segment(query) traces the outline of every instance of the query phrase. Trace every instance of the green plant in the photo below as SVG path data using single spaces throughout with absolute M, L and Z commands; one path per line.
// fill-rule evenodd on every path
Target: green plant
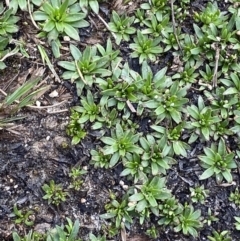
M 171 197 L 161 202 L 161 203 L 159 206 L 160 214 L 159 212 L 160 218 L 158 222 L 159 225 L 169 225 L 173 226 L 174 224 L 178 222 L 178 218 L 179 216 L 183 211 L 183 207 L 174 196 Z
M 22 11 L 26 11 L 27 9 L 27 0 L 12 0 L 9 2 L 9 6 L 8 7 L 13 10 L 13 14 L 16 14 L 19 7 Z
M 119 16 L 117 12 L 113 11 L 112 12 L 111 21 L 109 24 L 108 22 L 109 30 L 114 33 L 115 41 L 116 39 L 116 44 L 119 45 L 122 39 L 126 41 L 129 41 L 130 37 L 130 35 L 134 34 L 136 31 L 137 30 L 133 27 L 131 27 L 131 23 L 132 25 L 134 21 L 134 16 L 130 17 L 124 16 L 126 15 Z
M 189 144 L 194 142 L 200 137 L 207 141 L 211 138 L 209 137 L 214 135 L 213 127 L 216 123 L 220 122 L 220 118 L 214 114 L 213 110 L 209 107 L 205 106 L 203 98 L 199 95 L 198 102 L 198 106 L 192 105 L 187 107 L 187 112 L 188 112 L 190 116 L 190 120 L 187 124 L 186 128 L 187 128 L 194 131 L 191 135 L 189 140 Z
M 164 32 L 164 35 L 162 41 L 165 45 L 164 52 L 168 52 L 170 50 L 179 50 L 179 45 L 176 37 L 174 33 L 172 33 L 172 31 L 170 32 Z M 178 39 L 179 41 L 183 39 L 184 38 L 184 34 L 181 34 L 181 32 L 180 28 L 177 28 L 176 33 L 178 37 Z
M 179 85 L 182 86 L 190 84 L 196 83 L 197 79 L 197 78 L 199 75 L 195 68 L 190 66 L 189 62 L 187 62 L 184 67 L 182 71 L 182 72 L 174 74 L 172 77 L 172 79 L 178 79 L 179 81 Z
M 111 160 L 111 155 L 104 155 L 103 150 L 99 149 L 101 150 L 92 150 L 90 151 L 91 157 L 91 159 L 90 164 L 94 165 L 95 168 L 99 167 L 102 168 L 107 168 L 105 169 L 109 168 L 110 163 L 109 162 L 110 158 Z
M 210 102 L 212 109 L 218 111 L 223 119 L 225 119 L 234 113 L 231 111 L 238 102 L 238 100 L 237 95 L 224 95 L 225 89 L 222 85 L 221 87 L 216 88 L 215 90 L 210 92 L 208 91 L 204 91 L 204 95 L 207 97 Z
M 208 196 L 209 190 L 204 189 L 204 185 L 200 185 L 202 186 L 198 186 L 194 188 L 191 188 L 190 186 L 190 192 L 191 200 L 193 203 L 197 202 L 201 202 L 199 203 L 204 204 L 205 200 Z
M 168 11 L 169 9 L 167 5 L 167 0 L 148 0 L 148 2 L 146 3 L 142 3 L 140 6 L 141 8 L 145 10 L 149 10 L 158 17 L 161 16 L 164 11 Z
M 37 233 L 32 231 L 31 229 L 24 237 L 20 237 L 16 232 L 13 232 L 12 236 L 14 241 L 42 241 L 43 239 L 43 235 Z
M 159 212 L 158 203 L 159 200 L 162 201 L 167 199 L 171 197 L 171 194 L 169 190 L 165 187 L 165 183 L 166 179 L 156 176 L 146 181 L 141 185 L 135 185 L 136 189 L 137 189 L 135 193 L 129 197 L 129 201 L 132 202 L 132 206 L 128 209 L 131 210 L 135 210 L 139 213 L 140 213 L 146 210 L 150 209 L 153 214 L 157 216 L 159 216 Z
M 106 144 L 103 150 L 103 154 L 106 155 L 112 155 L 111 159 L 110 160 L 110 167 L 112 167 L 116 165 L 120 158 L 124 157 L 128 153 L 132 153 L 141 154 L 143 151 L 140 147 L 136 145 L 137 142 L 139 138 L 139 134 L 135 134 L 133 133 L 129 130 L 124 131 L 121 125 L 117 123 L 116 128 L 116 129 L 111 131 L 111 137 L 109 137 L 105 136 L 101 138 L 101 141 L 105 144 Z
M 177 81 L 176 81 L 172 83 L 172 79 L 168 81 L 162 82 L 158 81 L 159 93 L 155 96 L 153 100 L 150 100 L 144 103 L 144 106 L 149 107 L 147 108 L 155 109 L 154 111 L 157 117 L 157 121 L 159 122 L 165 119 L 167 119 L 171 121 L 173 119 L 176 123 L 180 123 L 182 121 L 182 117 L 183 107 L 188 101 L 188 99 L 183 97 L 185 97 L 187 93 L 187 91 L 186 87 L 183 88 L 179 86 L 179 82 Z M 163 80 L 165 79 L 160 79 Z
M 234 218 L 236 222 L 234 223 L 236 230 L 240 230 L 240 217 L 236 217 L 236 215 Z
M 94 13 L 98 14 L 99 10 L 99 5 L 98 0 L 79 0 L 80 7 L 84 12 L 88 12 L 89 7 Z
M 168 170 L 171 166 L 171 165 L 176 163 L 176 161 L 170 156 L 169 155 L 170 149 L 171 151 L 171 146 L 167 144 L 163 137 L 162 139 L 161 139 L 157 142 L 153 136 L 147 134 L 146 138 L 142 137 L 141 137 L 139 141 L 143 150 L 143 153 L 141 159 L 147 163 L 144 165 L 150 166 L 152 175 L 157 175 L 161 173 L 165 175 L 166 175 L 166 170 Z
M 189 234 L 195 238 L 198 236 L 197 228 L 198 229 L 202 227 L 200 220 L 201 215 L 201 211 L 199 210 L 197 210 L 195 211 L 192 205 L 186 205 L 183 210 L 183 212 L 179 215 L 178 222 L 176 225 L 176 227 L 174 229 L 175 232 L 179 232 L 182 231 L 184 235 L 189 235 Z
M 58 226 L 58 225 L 47 234 L 47 241 L 61 241 L 59 240 L 66 241 L 82 241 L 79 239 L 77 239 L 77 236 L 79 232 L 79 229 L 80 225 L 78 220 L 77 220 L 73 223 L 69 218 L 65 218 L 67 219 L 67 224 L 64 226 Z
M 223 78 L 221 79 L 221 83 L 222 83 L 228 88 L 224 91 L 223 95 L 237 95 L 239 98 L 240 84 L 240 80 L 237 74 L 233 72 L 232 72 L 229 77 L 230 78 Z
M 115 222 L 115 227 L 119 229 L 123 225 L 125 225 L 128 229 L 130 228 L 130 224 L 133 222 L 132 217 L 132 212 L 128 210 L 128 195 L 124 195 L 120 202 L 116 201 L 118 200 L 113 199 L 110 203 L 105 205 L 105 210 L 108 212 L 99 216 L 104 219 L 110 219 L 114 218 Z
M 212 234 L 214 235 L 212 236 L 207 236 L 210 241 L 231 241 L 232 239 L 229 235 L 229 231 L 226 230 L 221 232 L 221 233 L 218 232 L 214 230 Z
M 211 226 L 213 221 L 214 222 L 215 222 L 219 220 L 215 215 L 216 214 L 212 214 L 212 212 L 210 208 L 208 208 L 208 212 L 207 213 L 208 215 L 206 219 L 204 219 L 203 223 L 207 223 L 208 226 Z
M 81 170 L 80 167 L 75 167 L 71 168 L 71 169 L 69 173 L 69 177 L 71 178 L 71 183 L 69 187 L 71 188 L 75 188 L 73 189 L 79 191 L 83 182 L 82 177 L 82 175 L 86 174 L 88 172 L 85 170 Z
M 39 37 L 47 37 L 49 42 L 53 40 L 58 40 L 59 36 L 65 34 L 74 39 L 74 40 L 81 41 L 78 33 L 78 29 L 89 26 L 88 22 L 84 20 L 86 14 L 80 12 L 80 7 L 78 3 L 76 3 L 77 0 L 70 1 L 68 0 L 61 0 L 59 1 L 53 0 L 49 1 L 45 1 L 41 6 L 39 10 L 34 12 L 33 15 L 34 20 L 37 21 L 44 22 L 40 25 L 43 32 L 40 32 Z
M 186 122 L 182 122 L 182 123 L 178 125 L 173 128 L 165 128 L 161 126 L 155 125 L 151 125 L 150 127 L 156 132 L 152 134 L 160 139 L 164 139 L 160 142 L 170 145 L 171 148 L 169 152 L 170 154 L 168 155 L 175 155 L 173 154 L 179 155 L 183 155 L 181 156 L 187 157 L 187 150 L 190 149 L 190 146 L 182 140 L 181 139 L 181 135 L 184 129 L 185 123 Z
M 81 106 L 76 106 L 72 108 L 75 111 L 79 113 L 80 117 L 77 122 L 80 124 L 82 124 L 88 121 L 93 122 L 97 119 L 100 112 L 100 106 L 94 103 L 94 97 L 89 89 L 88 91 L 87 89 L 86 97 L 81 97 L 80 102 L 81 102 Z
M 36 96 L 37 96 L 43 92 L 44 93 L 47 88 L 45 87 L 40 88 L 36 90 L 34 90 L 34 88 L 38 83 L 41 79 L 41 77 L 37 76 L 37 72 L 35 76 L 35 74 L 32 75 L 31 79 L 26 82 L 20 87 L 17 89 L 11 94 L 5 97 L 5 98 L 0 105 L 0 111 L 8 112 L 7 109 L 11 109 L 10 113 L 8 114 L 13 114 L 17 112 L 20 109 L 26 106 L 31 104 L 35 99 L 36 101 Z
M 141 27 L 144 25 L 145 17 L 145 11 L 142 10 L 138 8 L 135 13 L 135 18 L 134 23 L 139 23 Z
M 145 180 L 147 179 L 146 174 L 150 173 L 149 172 L 148 161 L 144 160 L 141 159 L 139 154 L 133 153 L 134 154 L 127 153 L 125 157 L 123 158 L 123 162 L 124 168 L 120 175 L 121 176 L 127 176 L 133 178 L 134 182 L 135 183 L 136 183 L 140 180 Z
M 152 226 L 148 229 L 147 228 L 146 234 L 150 237 L 156 239 L 158 236 L 158 230 L 157 229 L 154 225 Z
M 2 59 L 8 54 L 10 55 L 10 51 L 7 47 L 7 46 L 10 42 L 12 38 L 12 34 L 18 32 L 19 28 L 16 23 L 18 22 L 20 18 L 14 15 L 13 14 L 13 9 L 10 8 L 10 9 L 5 10 L 2 3 L 0 3 L 0 70 L 1 70 L 7 67 L 6 66 Z M 15 49 L 11 51 L 11 55 L 12 55 L 16 54 L 17 50 L 18 49 Z
M 112 43 L 110 38 L 108 38 L 105 49 L 102 45 L 98 44 L 96 45 L 98 50 L 102 57 L 108 57 L 111 64 L 108 65 L 111 66 L 112 69 L 116 69 L 120 62 L 121 62 L 122 58 L 120 56 L 119 58 L 120 50 L 114 50 L 113 47 Z
M 106 241 L 106 237 L 104 236 L 95 236 L 94 234 L 90 233 L 89 236 L 89 241 Z
M 238 206 L 240 206 L 240 194 L 238 188 L 236 188 L 234 192 L 231 192 L 229 199 L 232 203 L 233 202 Z
M 100 79 L 96 80 L 96 81 L 100 88 L 102 97 L 100 101 L 101 105 L 106 105 L 110 107 L 116 106 L 118 110 L 123 110 L 127 104 L 128 102 L 135 103 L 139 101 L 138 91 L 138 85 L 141 80 L 141 76 L 134 71 L 130 69 L 128 64 L 126 63 L 123 67 L 122 69 L 118 68 L 114 71 L 113 75 L 105 80 Z
M 182 47 L 183 51 L 183 60 L 188 63 L 192 67 L 199 66 L 202 62 L 202 61 L 199 57 L 200 52 L 201 54 L 201 48 L 195 43 L 194 36 L 192 35 L 185 34 L 184 38 L 180 43 Z M 196 63 L 197 60 L 197 65 Z
M 78 122 L 81 116 L 79 112 L 75 111 L 72 108 L 71 110 L 70 121 L 66 129 L 66 133 L 70 136 L 72 137 L 72 145 L 76 145 L 77 144 L 83 139 L 84 139 L 87 133 L 86 132 L 83 128 L 83 125 Z
M 134 37 L 134 43 L 132 43 L 128 46 L 133 50 L 133 53 L 131 55 L 132 58 L 139 58 L 139 62 L 140 64 L 145 60 L 156 61 L 156 55 L 161 53 L 164 51 L 163 50 L 159 45 L 161 39 L 160 37 L 152 39 L 148 38 L 147 36 L 142 34 L 138 29 L 137 34 L 137 35 L 138 36 Z
M 48 204 L 52 203 L 58 206 L 60 203 L 66 201 L 67 192 L 64 192 L 61 184 L 55 184 L 54 180 L 51 180 L 49 184 L 44 184 L 42 187 L 42 188 L 45 193 L 44 197 L 42 198 L 48 200 Z
M 63 79 L 68 79 L 72 81 L 76 81 L 77 91 L 78 95 L 80 96 L 85 85 L 91 87 L 92 85 L 98 78 L 110 76 L 112 72 L 105 68 L 109 65 L 109 57 L 107 56 L 101 57 L 97 55 L 97 47 L 95 46 L 92 47 L 88 46 L 85 49 L 82 54 L 78 48 L 71 44 L 70 45 L 70 51 L 75 61 L 59 61 L 57 64 L 67 70 L 62 75 Z
M 142 34 L 149 34 L 153 36 L 153 37 L 164 36 L 165 36 L 170 33 L 173 32 L 172 26 L 169 23 L 169 14 L 164 15 L 164 16 L 157 17 L 156 18 L 154 14 L 151 14 L 148 19 L 144 21 L 144 25 L 145 25 L 148 27 L 142 31 Z
M 30 216 L 34 213 L 33 212 L 32 210 L 26 211 L 20 210 L 17 208 L 17 204 L 14 204 L 13 209 L 13 211 L 16 217 L 15 222 L 17 224 L 21 224 L 23 223 L 28 226 L 31 226 L 35 223 L 31 220 Z
M 5 10 L 1 4 L 0 6 L 0 36 L 3 37 L 11 37 L 13 33 L 14 33 L 18 32 L 19 28 L 16 24 L 19 20 L 20 18 L 17 16 L 13 15 L 13 9 L 10 8 L 5 11 Z M 10 41 L 10 38 L 9 39 Z
M 224 179 L 231 184 L 232 180 L 231 169 L 233 169 L 237 167 L 237 166 L 234 160 L 234 152 L 228 153 L 225 142 L 223 138 L 221 138 L 218 144 L 213 143 L 210 148 L 204 148 L 204 151 L 205 155 L 202 155 L 197 158 L 199 158 L 201 162 L 201 166 L 205 169 L 206 169 L 199 178 L 200 178 L 200 180 L 206 179 L 214 175 L 215 176 L 218 183 L 222 181 L 224 177 Z
M 194 17 L 195 20 L 198 21 L 202 22 L 203 24 L 207 26 L 212 23 L 213 24 L 214 24 L 220 28 L 221 28 L 223 23 L 227 20 L 228 16 L 224 16 L 227 14 L 225 13 L 220 11 L 220 10 L 218 7 L 217 2 L 208 2 L 207 6 L 203 11 L 199 13 L 195 12 Z

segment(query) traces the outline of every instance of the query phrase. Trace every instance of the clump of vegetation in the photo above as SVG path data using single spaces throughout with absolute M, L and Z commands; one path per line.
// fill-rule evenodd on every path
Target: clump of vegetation
M 42 187 L 42 188 L 45 193 L 44 197 L 42 198 L 48 200 L 48 204 L 52 203 L 58 206 L 60 203 L 66 201 L 67 192 L 64 191 L 62 185 L 60 184 L 55 184 L 54 180 L 52 180 L 49 182 L 49 186 L 48 184 L 44 184 Z
M 85 145 L 84 140 L 90 140 L 91 144 L 84 153 L 94 169 L 103 168 L 118 174 L 130 184 L 109 190 L 110 200 L 105 206 L 105 213 L 100 215 L 106 227 L 105 234 L 115 239 L 120 230 L 124 241 L 125 228 L 130 229 L 139 221 L 146 233 L 154 239 L 159 238 L 158 226 L 194 238 L 198 237 L 202 229 L 221 219 L 216 217 L 217 212 L 209 207 L 206 216 L 201 218 L 201 209 L 207 204 L 206 200 L 213 190 L 206 184 L 202 185 L 201 180 L 211 181 L 215 177 L 217 184 L 225 185 L 234 184 L 235 179 L 234 172 L 238 165 L 239 152 L 240 110 L 240 68 L 239 57 L 240 45 L 239 36 L 240 24 L 239 3 L 234 0 L 220 6 L 216 0 L 199 7 L 189 1 L 146 0 L 139 3 L 126 0 L 119 6 L 117 2 L 92 0 L 53 0 L 47 1 L 27 0 L 11 0 L 0 4 L 0 70 L 7 67 L 3 61 L 8 57 L 21 51 L 23 59 L 28 56 L 26 45 L 21 41 L 13 41 L 13 36 L 28 23 L 20 21 L 23 11 L 28 11 L 31 22 L 39 32 L 35 39 L 43 61 L 56 75 L 60 74 L 63 81 L 69 81 L 76 86 L 77 104 L 71 108 L 69 122 L 66 128 L 67 135 L 71 138 L 76 152 Z M 0 129 L 4 128 L 7 122 L 22 118 L 13 116 L 22 108 L 31 105 L 46 88 L 35 88 L 41 81 L 41 77 L 33 78 L 9 95 L 0 89 L 1 93 L 6 94 L 0 104 Z M 68 225 L 58 226 L 41 236 L 32 231 L 22 238 L 16 233 L 12 234 L 14 241 L 31 240 L 40 240 L 55 241 L 60 240 L 77 241 L 80 223 L 67 219 Z M 65 201 L 69 190 L 64 190 L 61 183 L 57 184 L 52 179 L 49 184 L 43 184 L 44 200 L 58 206 Z M 81 190 L 85 171 L 79 166 L 74 166 L 69 173 L 69 189 L 74 189 L 74 194 Z M 171 184 L 172 174 L 190 185 L 188 205 Z M 14 209 L 17 224 L 33 225 L 30 215 L 32 211 L 18 210 L 15 204 Z M 232 239 L 230 230 L 214 231 L 207 239 L 227 241 Z M 240 195 L 237 187 L 230 195 L 228 201 L 233 202 L 236 206 L 240 206 Z M 107 237 L 90 234 L 88 239 L 105 241 Z M 234 217 L 236 229 L 240 229 L 240 217 Z M 192 170 L 200 182 L 192 184 Z M 92 39 L 88 36 L 97 33 Z M 12 43 L 17 46 L 12 49 Z M 154 226 L 152 220 L 156 221 Z

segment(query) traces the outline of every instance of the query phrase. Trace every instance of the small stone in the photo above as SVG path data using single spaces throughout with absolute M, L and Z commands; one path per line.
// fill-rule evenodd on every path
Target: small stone
M 70 41 L 70 37 L 68 36 L 64 36 L 63 39 L 64 41 L 69 42 Z
M 54 98 L 59 96 L 59 93 L 55 90 L 53 91 L 49 94 L 49 97 Z
M 81 203 L 86 203 L 87 200 L 85 198 L 81 198 L 80 202 L 81 200 Z
M 41 106 L 41 102 L 37 100 L 36 102 L 36 106 L 39 107 Z

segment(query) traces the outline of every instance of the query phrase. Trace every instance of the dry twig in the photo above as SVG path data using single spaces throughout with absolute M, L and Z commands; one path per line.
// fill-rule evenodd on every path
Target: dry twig
M 181 50 L 182 53 L 182 48 L 178 38 L 177 33 L 175 18 L 174 9 L 173 0 L 170 0 L 171 8 L 171 13 L 172 19 L 173 29 L 174 35 L 180 50 Z
M 213 88 L 217 86 L 217 80 L 218 68 L 219 58 L 219 54 L 220 50 L 219 47 L 215 47 L 216 52 L 215 57 L 215 63 L 213 76 L 212 80 L 212 84 Z

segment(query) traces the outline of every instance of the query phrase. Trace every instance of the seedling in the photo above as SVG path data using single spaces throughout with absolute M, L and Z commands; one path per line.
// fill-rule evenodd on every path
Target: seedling
M 104 155 L 112 155 L 111 159 L 110 160 L 110 167 L 111 167 L 115 166 L 120 159 L 126 156 L 127 153 L 133 153 L 140 154 L 144 151 L 137 145 L 136 144 L 139 138 L 139 134 L 135 134 L 128 130 L 124 131 L 121 125 L 117 123 L 116 128 L 116 130 L 112 130 L 111 133 L 111 137 L 109 137 L 105 136 L 101 138 L 101 140 L 105 145 L 104 149 L 103 150 Z
M 68 135 L 72 137 L 72 145 L 76 145 L 77 144 L 83 139 L 84 139 L 87 133 L 84 129 L 83 125 L 78 122 L 79 118 L 80 120 L 81 114 L 79 112 L 75 111 L 72 108 L 71 112 L 70 121 L 67 127 L 66 131 Z
M 28 226 L 32 226 L 34 223 L 30 218 L 30 217 L 33 213 L 33 211 L 32 210 L 26 211 L 20 210 L 17 208 L 17 204 L 14 204 L 13 209 L 14 213 L 16 216 L 15 223 L 17 224 L 21 224 L 23 223 Z
M 128 197 L 126 194 L 122 199 L 121 201 L 113 200 L 112 199 L 111 203 L 105 205 L 105 210 L 108 212 L 99 216 L 104 219 L 110 219 L 114 218 L 115 222 L 115 227 L 120 229 L 122 224 L 126 226 L 129 230 L 130 227 L 130 224 L 133 222 L 132 217 L 131 211 L 128 211 Z
M 234 217 L 234 218 L 236 222 L 234 223 L 235 225 L 236 230 L 240 230 L 240 217 Z
M 69 188 L 73 188 L 74 190 L 79 191 L 81 187 L 83 182 L 82 177 L 82 175 L 86 174 L 87 172 L 86 170 L 82 170 L 78 167 L 73 167 L 69 173 L 69 177 L 71 178 L 71 183 L 69 187 Z
M 34 20 L 42 22 L 41 27 L 42 32 L 40 32 L 39 37 L 47 37 L 50 42 L 59 38 L 59 35 L 66 35 L 70 37 L 75 40 L 80 41 L 80 38 L 78 33 L 78 29 L 89 26 L 89 23 L 83 19 L 87 16 L 85 13 L 80 12 L 80 7 L 77 2 L 73 4 L 74 1 L 65 0 L 55 1 L 51 0 L 43 3 L 38 11 L 35 11 L 33 14 Z
M 42 188 L 45 193 L 44 197 L 42 198 L 48 200 L 48 204 L 52 203 L 58 206 L 60 203 L 66 201 L 67 192 L 64 192 L 63 188 L 61 184 L 55 184 L 54 180 L 51 180 L 49 184 L 44 184 L 42 187 Z
M 234 192 L 231 192 L 229 199 L 232 203 L 233 202 L 238 206 L 240 206 L 240 194 L 238 188 L 236 188 Z
M 198 157 L 201 161 L 201 166 L 205 169 L 206 169 L 199 178 L 200 178 L 200 180 L 206 179 L 212 176 L 216 176 L 216 180 L 219 184 L 224 178 L 227 182 L 231 183 L 232 181 L 231 169 L 237 168 L 237 166 L 234 160 L 234 153 L 228 153 L 226 147 L 225 141 L 221 138 L 218 144 L 219 145 L 213 144 L 212 144 L 211 148 L 204 148 L 204 153 L 206 154 Z
M 113 32 L 115 37 L 116 43 L 117 44 L 119 45 L 122 39 L 126 41 L 129 41 L 130 37 L 130 35 L 134 34 L 136 31 L 137 30 L 133 27 L 131 27 L 131 23 L 132 25 L 134 21 L 134 17 L 128 17 L 124 15 L 120 16 L 119 16 L 117 12 L 113 11 L 112 14 L 111 21 L 112 22 L 108 23 L 109 29 L 112 33 Z
M 97 49 L 94 45 L 93 47 L 87 46 L 82 53 L 78 48 L 71 44 L 70 47 L 70 51 L 75 61 L 59 61 L 57 64 L 67 70 L 62 75 L 63 79 L 75 81 L 77 86 L 78 94 L 80 96 L 85 85 L 91 87 L 94 82 L 95 82 L 97 78 L 110 76 L 113 73 L 106 68 L 109 64 L 109 57 L 107 56 L 101 57 L 97 55 Z
M 128 46 L 134 51 L 131 55 L 131 57 L 135 58 L 139 58 L 139 62 L 140 64 L 145 60 L 156 61 L 156 55 L 163 52 L 163 50 L 159 45 L 161 39 L 160 37 L 153 39 L 148 38 L 147 36 L 142 34 L 138 29 L 137 33 L 137 37 L 134 37 L 134 43 L 132 43 Z
M 179 215 L 183 212 L 183 206 L 176 200 L 174 196 L 173 196 L 168 199 L 163 201 L 162 202 L 159 206 L 160 214 L 160 219 L 158 222 L 159 225 L 166 225 L 164 226 L 170 225 L 172 226 L 178 222 Z
M 158 200 L 162 201 L 167 199 L 171 197 L 171 195 L 169 191 L 165 186 L 165 178 L 160 178 L 157 176 L 153 177 L 155 178 L 150 179 L 143 184 L 141 185 L 135 185 L 137 189 L 135 194 L 134 194 L 129 197 L 129 201 L 135 203 L 130 209 L 130 210 L 134 210 L 134 209 L 139 213 L 149 209 L 151 210 L 151 212 L 157 216 L 159 216 L 158 201 Z
M 186 206 L 185 206 L 183 211 L 179 216 L 179 218 L 178 223 L 174 229 L 176 233 L 177 232 L 182 231 L 184 235 L 190 235 L 196 238 L 198 235 L 198 234 L 197 230 L 201 227 L 202 227 L 200 220 L 201 215 L 201 211 L 199 210 L 194 210 L 193 206 L 189 205 L 188 205 Z
M 231 241 L 232 239 L 229 235 L 229 231 L 226 230 L 221 232 L 218 232 L 214 230 L 212 234 L 214 235 L 212 236 L 208 236 L 208 239 L 211 241 Z
M 209 190 L 205 190 L 203 185 L 193 188 L 190 187 L 191 196 L 191 200 L 193 203 L 198 202 L 202 204 L 204 204 L 205 200 L 208 196 Z

